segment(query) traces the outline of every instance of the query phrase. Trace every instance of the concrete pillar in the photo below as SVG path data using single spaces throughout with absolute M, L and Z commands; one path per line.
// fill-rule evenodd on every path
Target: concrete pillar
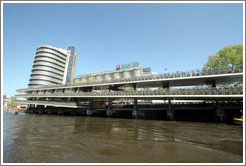
M 221 122 L 225 122 L 225 116 L 226 118 L 225 114 L 224 109 L 219 106 L 217 107 L 216 108 L 216 116 L 220 123 Z
M 58 112 L 58 111 L 57 107 L 53 107 L 52 110 L 53 110 L 53 114 L 57 114 Z
M 168 101 L 169 103 L 167 111 L 167 119 L 170 120 L 174 120 L 174 111 L 171 104 L 171 100 Z
M 27 106 L 25 110 L 23 111 L 26 113 L 28 113 L 31 107 L 30 103 L 29 105 L 28 103 Z
M 132 112 L 132 118 L 138 118 L 140 115 L 140 113 L 138 109 L 137 98 L 135 98 L 134 101 L 134 108 Z
M 138 102 L 136 97 L 134 100 L 134 110 L 136 110 L 138 106 Z
M 174 110 L 172 109 L 168 109 L 167 112 L 167 119 L 170 120 L 174 120 Z
M 30 113 L 36 113 L 36 112 L 35 108 L 31 110 Z
M 107 110 L 107 112 L 106 112 L 108 117 L 111 117 L 113 113 L 113 111 L 111 110 Z
M 45 114 L 49 113 L 48 112 L 47 106 L 45 109 L 44 107 L 43 113 Z
M 61 107 L 58 111 L 59 116 L 60 115 L 63 115 L 64 113 L 64 111 Z
M 168 109 L 171 110 L 172 109 L 171 100 L 168 100 Z
M 93 99 L 90 99 L 89 102 L 89 109 L 93 109 Z
M 109 99 L 108 109 L 107 112 L 106 112 L 108 117 L 111 117 L 113 113 L 112 106 L 112 101 L 113 100 Z
M 80 115 L 86 115 L 86 111 L 81 109 L 77 109 L 77 114 Z
M 132 118 L 137 118 L 139 115 L 139 111 L 137 110 L 133 110 L 132 113 Z
M 53 109 L 51 108 L 49 109 L 48 109 L 47 113 L 49 114 L 53 114 Z
M 31 105 L 32 104 L 28 104 L 26 109 L 25 112 L 26 113 L 30 113 Z
M 212 83 L 212 87 L 216 87 L 216 82 L 214 80 Z
M 43 114 L 44 112 L 44 108 L 39 108 L 38 112 L 39 114 Z
M 86 110 L 86 112 L 87 116 L 91 116 L 93 114 L 93 110 Z
M 70 109 L 70 115 L 76 115 L 77 114 L 77 110 L 76 109 L 72 109 L 71 111 Z
M 170 89 L 169 82 L 167 84 L 163 85 L 164 90 L 166 87 L 166 89 Z
M 93 109 L 92 111 L 93 107 L 93 99 L 90 99 L 89 102 L 89 107 L 87 111 L 86 112 L 87 115 L 90 116 L 93 114 Z

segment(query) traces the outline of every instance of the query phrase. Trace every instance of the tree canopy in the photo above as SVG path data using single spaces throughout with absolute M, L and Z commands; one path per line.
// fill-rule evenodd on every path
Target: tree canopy
M 210 55 L 208 58 L 208 62 L 204 64 L 204 67 L 207 68 L 224 67 L 230 67 L 243 65 L 243 45 L 241 44 L 237 44 L 239 45 L 231 45 L 227 46 L 220 50 L 215 54 Z
M 18 106 L 17 105 L 17 103 L 13 103 L 18 99 L 14 96 L 13 96 L 11 97 L 10 98 L 10 104 L 9 104 L 11 108 Z

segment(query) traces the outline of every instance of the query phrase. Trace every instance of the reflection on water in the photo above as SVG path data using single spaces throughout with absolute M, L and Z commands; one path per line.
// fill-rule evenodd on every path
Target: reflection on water
M 23 162 L 37 163 L 49 162 L 50 163 L 136 163 L 197 163 L 214 163 L 243 162 L 243 130 L 241 126 L 223 124 L 203 123 L 196 123 L 163 121 L 125 119 L 101 118 L 74 116 L 45 115 L 33 114 L 24 114 L 14 115 L 4 113 L 3 130 L 3 163 L 25 163 Z

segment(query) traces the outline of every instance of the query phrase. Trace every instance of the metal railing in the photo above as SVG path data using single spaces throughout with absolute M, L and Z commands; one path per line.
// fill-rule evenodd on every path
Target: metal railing
M 37 90 L 44 88 L 53 88 L 60 87 L 65 88 L 69 86 L 84 85 L 91 85 L 104 84 L 117 83 L 122 82 L 122 83 L 126 82 L 139 81 L 150 80 L 167 79 L 178 78 L 193 77 L 202 76 L 215 75 L 226 74 L 239 73 L 243 73 L 243 66 L 236 66 L 232 67 L 223 67 L 213 68 L 203 69 L 199 69 L 188 71 L 178 71 L 174 73 L 165 73 L 153 75 L 144 76 L 125 78 L 115 79 L 98 81 L 90 82 L 77 83 L 61 85 L 48 86 L 42 87 L 36 87 Z M 35 87 L 30 87 L 28 88 L 32 89 Z
M 201 88 L 177 89 L 172 89 L 152 90 L 141 90 L 121 91 L 96 91 L 88 92 L 60 93 L 39 94 L 20 94 L 15 96 L 20 97 L 50 97 L 63 96 L 67 97 L 71 96 L 75 97 L 86 96 L 135 96 L 156 95 L 242 95 L 243 93 L 243 88 L 242 86 L 239 86 L 235 87 L 228 87 L 210 88 L 212 87 L 206 88 Z
M 52 101 L 43 101 L 37 100 L 39 101 L 35 101 L 27 100 L 29 101 L 23 100 L 16 100 L 15 103 L 31 104 L 35 104 L 50 105 L 56 105 L 71 106 L 77 106 L 77 103 L 75 102 L 61 101 L 62 102 Z
M 77 85 L 84 86 L 91 86 L 101 84 L 120 83 L 137 81 L 154 80 L 167 79 L 178 78 L 195 77 L 202 76 L 217 75 L 226 74 L 239 73 L 243 73 L 243 66 L 235 66 L 233 67 L 221 67 L 217 68 L 201 69 L 194 70 L 188 71 L 182 71 L 180 72 L 178 71 L 174 73 L 165 73 L 153 75 L 143 76 L 136 77 L 124 78 L 108 80 L 97 81 L 91 82 L 75 83 L 71 84 L 67 84 L 63 85 L 64 84 L 50 86 L 36 87 L 31 87 L 24 89 L 27 90 L 41 90 L 45 88 L 55 88 L 59 87 L 59 89 L 64 88 L 69 88 L 69 86 L 79 86 Z
M 238 73 L 242 73 L 243 71 L 243 66 L 237 66 L 233 67 L 222 67 L 218 68 L 200 69 L 188 71 L 184 71 L 180 72 L 178 71 L 174 73 L 165 73 L 161 74 L 144 76 L 127 78 L 117 79 L 107 80 L 91 82 L 78 83 L 70 84 L 68 85 L 84 85 L 103 84 L 112 83 L 123 82 L 140 81 L 149 80 L 162 79 L 177 78 L 192 77 L 201 76 L 212 75 L 225 74 Z

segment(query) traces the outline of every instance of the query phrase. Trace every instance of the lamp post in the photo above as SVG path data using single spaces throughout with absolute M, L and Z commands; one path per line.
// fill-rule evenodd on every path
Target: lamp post
M 164 68 L 165 72 L 164 70 L 164 78 L 167 77 L 167 72 L 166 74 L 167 68 Z

